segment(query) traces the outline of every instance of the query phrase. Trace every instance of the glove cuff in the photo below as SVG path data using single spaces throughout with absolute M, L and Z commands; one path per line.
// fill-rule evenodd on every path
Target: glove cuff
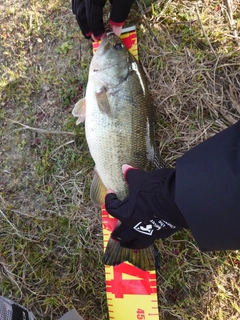
M 110 19 L 109 18 L 109 22 L 112 26 L 116 26 L 120 27 L 124 25 L 125 21 L 121 22 L 115 22 Z

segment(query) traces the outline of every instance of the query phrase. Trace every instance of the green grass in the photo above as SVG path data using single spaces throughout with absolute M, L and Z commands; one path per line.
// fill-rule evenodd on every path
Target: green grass
M 0 243 L 0 293 L 28 307 L 38 319 L 56 319 L 69 309 L 76 308 L 85 320 L 108 319 L 105 289 L 101 224 L 99 210 L 91 203 L 89 194 L 94 164 L 90 156 L 85 138 L 84 125 L 76 126 L 71 111 L 76 101 L 84 96 L 91 57 L 91 43 L 83 38 L 71 9 L 70 3 L 62 0 L 34 1 L 21 0 L 8 6 L 1 5 L 2 18 L 0 26 L 0 156 L 1 160 L 0 197 L 0 218 L 1 222 Z M 230 13 L 224 1 L 212 1 L 197 8 L 196 2 L 141 1 L 142 12 L 134 5 L 126 25 L 137 24 L 139 55 L 149 81 L 149 86 L 156 109 L 156 139 L 163 158 L 170 166 L 174 166 L 177 158 L 195 145 L 232 124 L 240 118 L 239 54 L 240 2 L 236 0 L 232 9 L 233 22 L 229 20 Z M 203 320 L 235 320 L 239 318 L 240 272 L 240 257 L 238 251 L 205 253 L 200 252 L 190 232 L 182 231 L 170 238 L 157 243 L 161 256 L 161 268 L 158 274 L 159 309 L 162 320 L 186 319 Z M 237 27 L 234 33 L 233 23 Z

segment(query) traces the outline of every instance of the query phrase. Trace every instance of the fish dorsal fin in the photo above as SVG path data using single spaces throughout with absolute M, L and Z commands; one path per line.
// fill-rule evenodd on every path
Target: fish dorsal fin
M 107 190 L 107 189 L 100 178 L 97 172 L 95 172 L 92 183 L 90 191 L 90 195 L 91 199 L 96 205 L 101 206 L 105 203 L 105 197 Z
M 99 109 L 101 112 L 105 113 L 109 116 L 111 117 L 112 116 L 111 109 L 108 98 L 106 92 L 106 88 L 104 86 L 99 89 L 99 90 L 95 92 L 95 95 Z
M 72 115 L 76 117 L 78 117 L 78 119 L 76 123 L 77 124 L 78 124 L 85 121 L 86 109 L 86 99 L 84 98 L 80 100 L 75 104 L 73 111 L 72 109 Z

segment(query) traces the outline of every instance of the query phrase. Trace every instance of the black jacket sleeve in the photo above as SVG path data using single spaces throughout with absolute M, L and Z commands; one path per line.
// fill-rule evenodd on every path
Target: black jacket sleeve
M 240 249 L 240 121 L 234 125 L 224 130 L 191 150 L 177 160 L 176 169 L 176 179 L 175 200 L 189 227 L 198 245 L 202 251 L 233 250 Z
M 113 24 L 124 23 L 127 18 L 130 11 L 132 4 L 136 1 L 134 0 L 112 0 L 111 2 L 110 0 L 112 7 L 110 17 L 110 22 Z

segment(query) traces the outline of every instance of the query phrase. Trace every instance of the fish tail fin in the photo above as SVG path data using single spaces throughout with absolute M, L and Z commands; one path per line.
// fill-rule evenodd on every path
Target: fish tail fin
M 158 251 L 154 245 L 149 246 L 149 247 L 144 249 L 136 250 L 131 249 L 122 247 L 119 242 L 115 241 L 111 238 L 110 238 L 107 245 L 105 252 L 104 258 L 104 262 L 106 265 L 110 265 L 114 266 L 118 265 L 123 262 L 127 261 L 137 267 L 143 270 L 150 270 L 159 269 L 160 265 Z

